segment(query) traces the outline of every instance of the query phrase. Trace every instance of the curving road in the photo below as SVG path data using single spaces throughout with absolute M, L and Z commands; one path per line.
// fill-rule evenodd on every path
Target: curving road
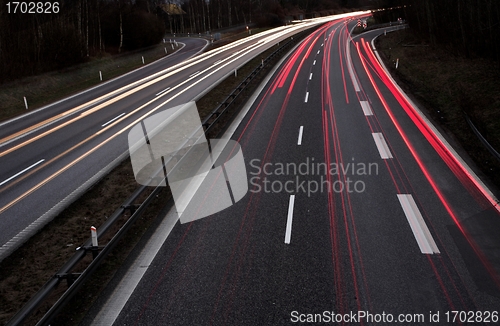
M 341 20 L 327 24 L 316 30 L 295 49 L 272 76 L 246 113 L 236 120 L 231 138 L 242 144 L 250 190 L 244 198 L 228 209 L 192 223 L 180 224 L 173 207 L 143 247 L 137 249 L 129 264 L 122 269 L 83 324 L 102 325 L 283 325 L 307 322 L 313 324 L 336 321 L 346 324 L 456 324 L 473 319 L 475 324 L 496 324 L 500 302 L 499 209 L 496 199 L 457 155 L 447 141 L 410 100 L 401 93 L 380 64 L 370 42 L 383 31 L 374 31 L 352 38 L 349 32 L 356 22 Z
M 5 257 L 66 207 L 70 203 L 128 155 L 127 132 L 132 126 L 153 113 L 166 108 L 198 99 L 236 69 L 263 51 L 303 30 L 320 25 L 331 18 L 308 21 L 263 32 L 196 56 L 208 42 L 197 38 L 177 39 L 186 46 L 174 54 L 136 71 L 44 108 L 1 124 L 0 133 L 0 226 L 0 260 Z

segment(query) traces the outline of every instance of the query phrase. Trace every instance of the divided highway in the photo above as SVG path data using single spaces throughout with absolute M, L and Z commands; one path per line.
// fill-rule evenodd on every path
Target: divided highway
M 340 20 L 323 25 L 301 43 L 277 70 L 232 135 L 242 146 L 250 190 L 244 198 L 229 208 L 206 218 L 180 225 L 173 207 L 145 248 L 137 252 L 135 260 L 121 272 L 109 290 L 94 307 L 84 324 L 107 325 L 283 325 L 300 322 L 328 322 L 374 324 L 440 324 L 472 321 L 476 324 L 496 324 L 500 307 L 499 207 L 493 196 L 464 164 L 414 105 L 401 94 L 378 62 L 370 41 L 383 31 L 369 32 L 353 39 L 349 33 L 356 21 Z
M 103 175 L 128 155 L 127 132 L 132 126 L 148 116 L 163 109 L 198 99 L 236 69 L 263 51 L 303 30 L 323 24 L 326 19 L 317 19 L 260 33 L 211 51 L 195 56 L 208 44 L 206 40 L 195 38 L 176 39 L 186 45 L 180 51 L 166 58 L 107 83 L 27 115 L 2 123 L 0 129 L 0 226 L 0 259 L 4 258 L 57 214 Z

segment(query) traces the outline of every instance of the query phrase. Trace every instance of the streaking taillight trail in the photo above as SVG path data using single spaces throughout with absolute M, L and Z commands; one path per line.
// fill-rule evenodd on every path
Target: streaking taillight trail
M 379 76 L 414 123 L 433 147 L 450 169 L 468 190 L 478 201 L 485 209 L 489 207 L 482 201 L 476 192 L 479 191 L 484 198 L 500 213 L 500 206 L 498 202 L 484 186 L 478 182 L 478 181 L 460 161 L 434 132 L 430 126 L 425 122 L 415 109 L 401 93 L 375 57 L 371 48 L 367 41 L 362 42 L 365 50 L 374 68 Z
M 495 282 L 500 285 L 494 269 L 472 237 L 468 233 L 462 224 L 458 216 L 428 170 L 392 111 L 374 80 L 369 68 L 373 69 L 419 130 L 436 152 L 465 187 L 484 209 L 488 208 L 490 202 L 498 211 L 500 208 L 494 198 L 478 182 L 449 150 L 421 117 L 393 83 L 374 55 L 372 50 L 367 42 L 363 40 L 356 44 L 357 51 L 364 69 L 372 85 L 386 112 L 430 185 L 454 223 L 463 235 L 492 277 Z M 362 55 L 359 45 L 360 43 L 367 56 Z M 477 196 L 479 191 L 483 196 Z

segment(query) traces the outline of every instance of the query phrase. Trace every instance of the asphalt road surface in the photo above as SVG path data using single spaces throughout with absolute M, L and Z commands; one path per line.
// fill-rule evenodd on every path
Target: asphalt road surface
M 5 257 L 60 212 L 99 178 L 107 173 L 128 155 L 127 133 L 131 127 L 146 117 L 169 107 L 195 100 L 199 98 L 236 69 L 263 51 L 291 37 L 300 31 L 322 24 L 320 19 L 266 31 L 196 56 L 208 42 L 197 37 L 176 39 L 186 46 L 174 54 L 140 69 L 109 82 L 24 116 L 1 124 L 0 131 L 0 227 L 0 260 Z
M 349 33 L 356 22 L 340 20 L 322 26 L 301 43 L 276 71 L 232 135 L 232 139 L 241 143 L 250 188 L 245 197 L 232 206 L 213 215 L 187 224 L 180 224 L 173 206 L 147 244 L 137 251 L 93 308 L 83 324 L 113 325 L 284 325 L 307 322 L 314 324 L 336 321 L 345 324 L 455 324 L 471 322 L 488 325 L 497 324 L 500 307 L 499 274 L 500 268 L 499 209 L 494 197 L 454 153 L 448 143 L 398 91 L 379 64 L 369 41 L 384 31 L 369 32 L 353 39 Z

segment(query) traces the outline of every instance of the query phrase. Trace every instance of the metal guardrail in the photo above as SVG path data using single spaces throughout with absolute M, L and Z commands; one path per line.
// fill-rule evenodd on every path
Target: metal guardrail
M 491 154 L 500 162 L 500 154 L 486 139 L 479 131 L 473 123 L 466 113 L 464 113 L 464 116 L 469 126 L 472 130 L 474 133 L 479 139 Z
M 63 266 L 23 307 L 6 325 L 21 325 L 25 320 L 49 295 L 60 282 L 61 280 L 66 279 L 68 282 L 69 287 L 63 296 L 68 292 L 72 293 L 74 291 L 69 291 L 76 282 L 77 286 L 84 279 L 83 274 L 79 275 L 73 274 L 71 272 L 76 265 L 85 257 L 87 252 L 98 249 L 92 247 L 91 239 L 88 239 L 80 249 Z M 123 203 L 121 207 L 114 212 L 99 228 L 98 239 L 102 238 L 123 214 L 128 209 L 133 208 L 132 203 L 144 192 L 147 187 L 145 186 L 141 186 Z M 98 261 L 99 263 L 103 256 L 100 253 L 96 258 L 102 257 Z M 130 219 L 135 215 L 133 214 Z
M 11 326 L 21 325 L 29 317 L 63 280 L 67 280 L 68 288 L 36 325 L 41 326 L 48 325 L 70 300 L 97 269 L 98 267 L 136 220 L 140 217 L 151 202 L 164 187 L 158 186 L 153 191 L 140 206 L 132 205 L 144 191 L 150 187 L 141 185 L 99 228 L 97 238 L 101 239 L 122 216 L 125 211 L 129 209 L 133 212 L 131 216 L 107 244 L 103 247 L 93 247 L 91 237 L 87 240 L 53 277 L 46 282 L 42 287 L 9 321 L 6 325 Z M 240 83 L 222 103 L 205 118 L 202 124 L 206 135 L 217 124 L 221 116 L 225 114 L 238 96 L 265 66 L 277 56 L 301 39 L 310 29 L 297 34 L 271 54 Z M 82 273 L 71 273 L 76 266 L 89 252 L 95 257 Z

